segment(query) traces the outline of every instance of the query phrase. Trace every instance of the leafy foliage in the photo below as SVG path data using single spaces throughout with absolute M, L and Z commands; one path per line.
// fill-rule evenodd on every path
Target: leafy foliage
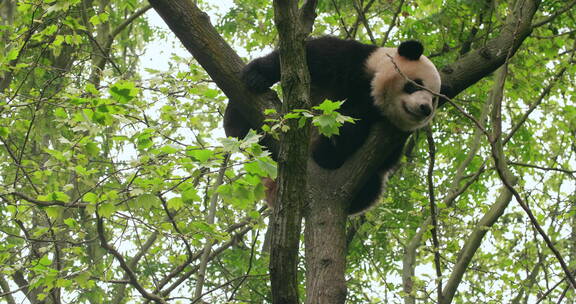
M 262 137 L 254 131 L 242 140 L 225 138 L 220 128 L 226 98 L 191 56 L 173 53 L 171 34 L 153 24 L 154 16 L 144 1 L 14 0 L 0 2 L 0 237 L 0 303 L 125 303 L 146 301 L 138 286 L 173 303 L 195 301 L 194 290 L 204 276 L 203 300 L 215 303 L 269 303 L 268 256 L 262 249 L 266 219 L 261 202 L 266 190 L 261 180 L 276 177 L 276 165 L 259 142 Z M 576 158 L 575 55 L 574 10 L 567 10 L 569 1 L 542 1 L 532 34 L 509 62 L 502 118 L 508 167 L 520 180 L 516 187 L 572 269 L 576 258 Z M 424 130 L 412 135 L 400 168 L 392 175 L 381 203 L 365 215 L 351 218 L 348 256 L 349 303 L 432 303 L 437 281 L 429 228 L 428 147 Z M 320 2 L 313 35 L 329 34 L 390 46 L 409 38 L 421 39 L 434 63 L 441 68 L 496 36 L 515 1 L 354 1 L 337 0 Z M 490 146 L 475 124 L 449 104 L 439 110 L 432 127 L 436 148 L 433 177 L 438 213 L 442 279 L 446 283 L 470 234 L 495 202 L 502 185 L 494 169 Z M 530 303 L 541 297 L 553 303 L 563 296 L 573 302 L 574 294 L 563 281 L 562 270 L 514 200 L 490 230 L 465 273 L 453 303 Z M 271 1 L 266 0 L 251 0 L 230 2 L 230 8 L 217 9 L 210 1 L 200 1 L 200 7 L 211 13 L 219 33 L 243 55 L 256 56 L 276 42 Z M 323 135 L 335 135 L 342 124 L 352 120 L 337 113 L 340 103 L 327 101 L 309 112 L 282 113 L 265 131 L 273 132 L 286 119 L 311 119 Z M 495 122 L 487 117 L 487 101 L 495 80 L 488 76 L 458 96 L 454 101 L 491 131 Z M 152 65 L 143 60 L 148 48 L 160 42 L 164 57 L 156 54 Z M 102 239 L 119 254 L 136 279 L 130 277 L 120 258 L 104 245 Z

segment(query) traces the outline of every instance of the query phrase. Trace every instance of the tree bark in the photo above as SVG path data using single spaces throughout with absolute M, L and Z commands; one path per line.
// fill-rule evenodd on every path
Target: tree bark
M 301 233 L 302 213 L 303 206 L 307 199 L 306 191 L 300 191 L 306 189 L 307 173 L 308 146 L 310 135 L 310 122 L 299 128 L 297 120 L 290 120 L 288 124 L 289 130 L 281 134 L 280 149 L 278 160 L 278 174 L 276 202 L 271 222 L 271 246 L 270 269 L 273 303 L 284 304 L 299 303 L 298 282 L 299 241 Z M 284 98 L 282 105 L 282 114 L 288 113 L 295 109 L 310 109 L 310 77 L 306 63 L 305 42 L 307 32 L 301 22 L 297 1 L 283 0 L 274 0 L 275 21 L 279 36 L 279 47 L 281 74 L 281 85 Z
M 306 263 L 306 278 L 307 304 L 338 304 L 345 303 L 347 292 L 346 282 L 344 277 L 346 266 L 346 214 L 344 204 L 337 204 L 330 195 L 324 195 L 323 191 L 317 191 L 307 213 L 305 227 Z

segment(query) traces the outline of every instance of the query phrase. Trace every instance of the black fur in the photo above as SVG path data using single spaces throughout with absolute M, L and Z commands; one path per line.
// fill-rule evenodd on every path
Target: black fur
M 398 53 L 402 56 L 407 58 L 410 60 L 418 60 L 423 53 L 424 48 L 422 44 L 418 41 L 413 40 L 409 40 L 409 41 L 402 42 L 398 48 Z
M 368 58 L 378 47 L 364 44 L 351 40 L 344 40 L 328 36 L 309 40 L 306 44 L 306 58 L 311 77 L 311 94 L 315 103 L 320 103 L 325 99 L 345 101 L 340 110 L 341 114 L 359 119 L 355 124 L 347 123 L 339 129 L 340 135 L 329 138 L 320 135 L 313 140 L 311 149 L 313 158 L 319 166 L 328 169 L 337 169 L 354 153 L 363 145 L 374 123 L 383 119 L 380 111 L 374 106 L 371 94 L 371 83 L 372 76 L 367 73 L 365 65 Z M 254 60 L 247 65 L 243 71 L 242 78 L 247 87 L 254 92 L 263 92 L 280 80 L 280 67 L 278 50 Z M 382 175 L 398 162 L 405 142 L 401 141 L 389 148 L 393 150 L 378 172 L 372 176 L 354 198 L 348 210 L 349 214 L 359 213 L 369 208 L 373 204 L 380 194 L 382 186 Z M 404 46 L 404 54 L 411 58 L 418 57 L 422 54 L 421 45 L 410 42 Z M 231 117 L 225 118 L 225 122 L 230 130 L 242 130 L 241 126 L 235 125 Z M 320 96 L 324 98 L 313 98 Z

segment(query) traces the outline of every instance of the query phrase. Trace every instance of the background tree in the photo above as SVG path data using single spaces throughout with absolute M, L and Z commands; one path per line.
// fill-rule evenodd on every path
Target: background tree
M 0 3 L 0 303 L 103 303 L 152 302 L 270 303 L 271 299 L 267 255 L 261 249 L 268 214 L 258 201 L 263 197 L 262 177 L 276 177 L 275 165 L 253 131 L 242 141 L 217 134 L 228 99 L 232 101 L 257 131 L 264 122 L 263 109 L 280 109 L 278 98 L 271 92 L 257 97 L 246 91 L 237 76 L 245 61 L 235 53 L 256 55 L 278 43 L 271 1 L 245 0 L 219 10 L 209 1 L 174 1 L 52 0 L 17 1 L 5 0 Z M 386 152 L 386 142 L 398 136 L 377 128 L 360 153 L 338 172 L 329 172 L 308 166 L 309 213 L 307 220 L 306 261 L 298 265 L 310 278 L 298 277 L 300 295 L 315 304 L 314 278 L 336 274 L 322 286 L 323 296 L 345 296 L 349 303 L 512 303 L 573 301 L 572 276 L 576 256 L 575 175 L 576 108 L 574 104 L 575 1 L 409 1 L 333 0 L 319 2 L 312 35 L 330 34 L 380 45 L 393 45 L 410 37 L 423 41 L 428 56 L 440 67 L 450 101 L 440 109 L 431 129 L 414 133 L 379 205 L 364 215 L 347 219 L 340 210 L 347 198 L 341 194 L 355 189 Z M 168 62 L 168 69 L 146 67 L 141 60 L 147 45 L 175 34 L 194 56 L 155 58 L 156 62 Z M 153 6 L 169 25 L 171 33 L 150 25 Z M 279 146 L 272 140 L 266 145 L 275 154 Z M 165 54 L 179 45 L 163 44 Z

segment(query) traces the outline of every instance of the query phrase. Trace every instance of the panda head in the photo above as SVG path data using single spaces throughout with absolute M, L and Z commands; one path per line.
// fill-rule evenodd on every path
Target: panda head
M 426 125 L 432 118 L 438 104 L 438 99 L 430 92 L 439 93 L 441 84 L 440 76 L 434 64 L 426 57 L 422 55 L 423 47 L 419 41 L 407 41 L 400 44 L 399 48 L 379 48 L 370 55 L 366 63 L 366 68 L 372 76 L 371 93 L 374 103 L 395 126 L 404 131 L 413 131 Z

